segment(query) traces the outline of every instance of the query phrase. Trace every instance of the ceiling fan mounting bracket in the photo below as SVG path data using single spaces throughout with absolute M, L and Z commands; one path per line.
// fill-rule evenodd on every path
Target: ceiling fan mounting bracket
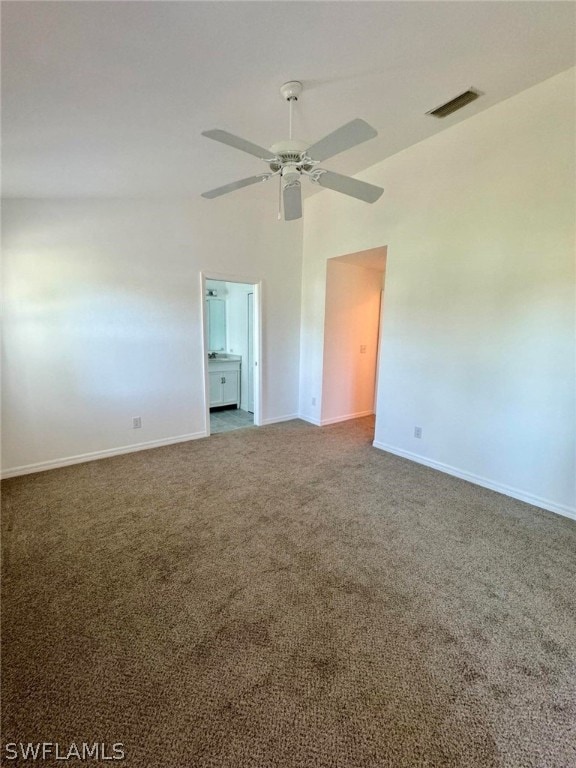
M 281 86 L 280 92 L 283 98 L 287 101 L 297 101 L 303 89 L 302 83 L 298 81 L 289 81 Z
M 311 179 L 312 183 L 318 183 L 321 176 L 327 172 L 323 169 L 311 169 L 303 168 L 302 173 Z

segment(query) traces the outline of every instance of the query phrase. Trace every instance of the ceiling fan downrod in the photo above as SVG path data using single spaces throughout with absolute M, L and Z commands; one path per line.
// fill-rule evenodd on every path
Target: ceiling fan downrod
M 280 91 L 281 95 L 289 103 L 289 141 L 293 138 L 292 132 L 293 120 L 293 102 L 297 101 L 303 89 L 302 83 L 298 81 L 289 81 L 281 86 Z

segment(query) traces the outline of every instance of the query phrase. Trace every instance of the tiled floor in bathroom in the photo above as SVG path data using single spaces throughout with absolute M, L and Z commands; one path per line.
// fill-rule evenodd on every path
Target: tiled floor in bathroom
M 243 410 L 235 408 L 224 408 L 220 410 L 212 410 L 210 413 L 210 430 L 211 434 L 230 431 L 235 429 L 253 426 L 253 414 Z

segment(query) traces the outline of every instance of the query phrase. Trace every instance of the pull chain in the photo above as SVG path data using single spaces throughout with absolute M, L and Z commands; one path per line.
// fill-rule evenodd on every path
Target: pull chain
M 293 100 L 292 97 L 289 101 L 289 139 L 292 140 L 292 127 L 293 105 Z

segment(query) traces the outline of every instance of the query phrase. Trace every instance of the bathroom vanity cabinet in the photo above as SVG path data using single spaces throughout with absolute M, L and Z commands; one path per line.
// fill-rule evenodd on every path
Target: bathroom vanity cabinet
M 209 403 L 210 407 L 229 405 L 235 405 L 240 408 L 240 358 L 236 359 L 219 359 L 217 358 L 208 360 L 209 372 Z

